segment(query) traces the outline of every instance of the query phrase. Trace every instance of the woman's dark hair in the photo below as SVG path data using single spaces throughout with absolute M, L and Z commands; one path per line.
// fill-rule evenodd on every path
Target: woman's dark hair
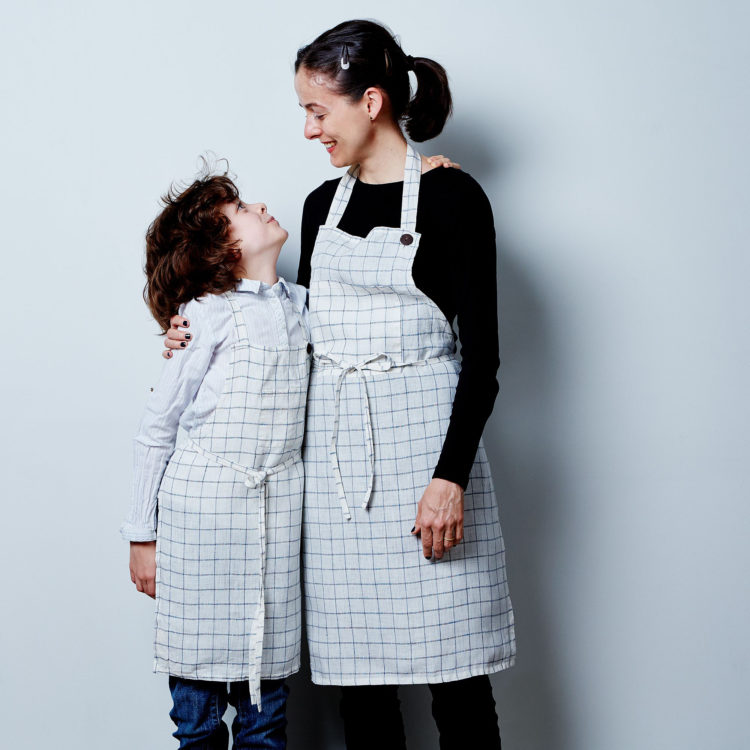
M 365 20 L 353 20 L 342 23 L 318 36 L 312 43 L 299 49 L 295 63 L 295 74 L 301 68 L 324 74 L 333 82 L 335 92 L 358 101 L 369 87 L 378 87 L 387 93 L 395 121 L 404 123 L 406 131 L 412 140 L 420 142 L 433 138 L 441 132 L 452 110 L 452 101 L 445 69 L 430 58 L 407 56 L 389 30 L 379 23 Z M 412 99 L 408 70 L 413 70 L 417 80 L 416 94 Z
M 208 293 L 220 294 L 236 287 L 234 268 L 240 257 L 237 242 L 230 240 L 230 221 L 221 209 L 225 204 L 237 202 L 239 198 L 238 189 L 226 173 L 212 176 L 206 173 L 182 191 L 174 186 L 161 198 L 165 208 L 147 229 L 145 271 L 147 279 L 144 289 L 144 299 L 164 334 L 169 329 L 171 316 L 177 313 L 179 305 Z

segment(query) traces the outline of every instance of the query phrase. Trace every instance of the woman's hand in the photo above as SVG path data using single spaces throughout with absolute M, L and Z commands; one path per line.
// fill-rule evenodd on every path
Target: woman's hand
M 424 557 L 430 560 L 434 551 L 435 559 L 441 559 L 445 550 L 456 546 L 463 539 L 464 497 L 464 490 L 460 485 L 443 479 L 433 478 L 419 501 L 415 526 L 412 533 L 421 536 Z
M 189 319 L 175 315 L 170 320 L 170 328 L 167 332 L 164 343 L 165 349 L 162 353 L 163 358 L 171 358 L 173 353 L 171 349 L 185 348 L 191 338 L 191 334 L 182 329 L 188 328 L 190 324 Z
M 427 162 L 431 168 L 435 168 L 441 166 L 447 168 L 454 168 L 461 169 L 461 165 L 457 163 L 452 162 L 449 158 L 442 155 L 437 155 L 433 156 L 427 157 Z
M 147 542 L 130 542 L 130 576 L 138 591 L 146 594 L 152 598 L 155 598 L 155 585 L 156 565 L 155 561 L 156 547 L 156 541 L 151 541 Z

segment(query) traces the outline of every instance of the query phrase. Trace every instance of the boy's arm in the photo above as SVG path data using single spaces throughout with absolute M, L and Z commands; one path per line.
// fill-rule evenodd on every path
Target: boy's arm
M 169 458 L 174 450 L 180 420 L 185 410 L 194 399 L 205 376 L 218 342 L 218 336 L 214 334 L 213 328 L 217 323 L 208 308 L 213 307 L 206 297 L 206 302 L 191 301 L 183 310 L 194 318 L 195 330 L 201 332 L 201 340 L 181 357 L 165 363 L 158 383 L 149 395 L 138 433 L 134 441 L 134 478 L 130 511 L 120 530 L 124 539 L 133 542 L 146 542 L 156 540 L 156 513 L 158 489 Z

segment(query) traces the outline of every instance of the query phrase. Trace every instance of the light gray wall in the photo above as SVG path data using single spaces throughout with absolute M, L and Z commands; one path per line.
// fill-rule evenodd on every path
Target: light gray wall
M 152 602 L 134 591 L 127 572 L 127 549 L 116 532 L 129 500 L 131 442 L 147 392 L 161 366 L 159 339 L 140 298 L 142 235 L 171 179 L 192 176 L 197 155 L 208 149 L 228 158 L 248 198 L 264 200 L 292 233 L 280 265 L 284 275 L 295 278 L 301 206 L 307 192 L 335 173 L 319 145 L 305 143 L 290 71 L 296 48 L 344 18 L 377 16 L 398 31 L 409 54 L 435 57 L 449 69 L 457 113 L 442 136 L 423 150 L 448 153 L 478 178 L 493 201 L 498 231 L 502 364 L 500 398 L 485 434 L 499 493 L 518 628 L 518 665 L 493 679 L 507 750 L 632 750 L 748 747 L 748 455 L 748 145 L 748 5 L 736 1 L 429 2 L 250 3 L 139 2 L 18 3 L 3 10 L 0 37 L 4 323 L 2 330 L 4 594 L 0 696 L 4 746 L 16 748 L 162 748 L 170 745 L 169 697 L 164 678 L 151 675 Z M 290 705 L 291 749 L 341 749 L 335 690 L 314 688 L 298 676 Z M 412 749 L 436 748 L 426 689 L 403 691 Z

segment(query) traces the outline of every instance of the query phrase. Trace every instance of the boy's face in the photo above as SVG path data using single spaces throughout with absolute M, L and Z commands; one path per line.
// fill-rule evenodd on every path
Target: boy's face
M 250 258 L 262 254 L 270 250 L 275 250 L 277 254 L 288 236 L 287 230 L 280 226 L 277 220 L 269 214 L 266 205 L 261 203 L 247 204 L 240 200 L 223 205 L 222 211 L 230 219 L 230 238 L 234 241 L 239 240 L 239 246 L 244 258 Z

